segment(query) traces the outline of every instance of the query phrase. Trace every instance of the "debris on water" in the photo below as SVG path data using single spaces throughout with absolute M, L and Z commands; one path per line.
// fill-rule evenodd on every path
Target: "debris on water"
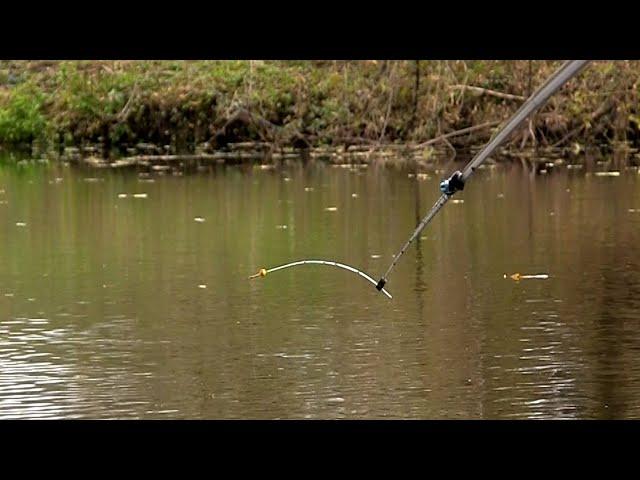
M 25 227 L 27 224 L 24 222 L 16 222 L 16 226 L 21 227 Z
M 288 228 L 287 225 L 276 225 L 276 228 L 279 229 L 286 229 Z
M 138 193 L 133 195 L 134 198 L 147 198 L 148 195 L 145 193 Z
M 285 177 L 284 176 L 283 181 L 287 182 L 291 181 L 291 178 L 287 177 Z
M 103 179 L 102 178 L 90 177 L 86 177 L 88 178 L 84 178 L 85 183 L 86 182 L 93 183 L 103 181 Z
M 500 199 L 504 198 L 504 194 L 503 193 L 499 193 L 497 196 L 497 198 L 501 198 Z
M 636 209 L 628 209 L 628 212 L 633 213 L 640 213 L 640 210 Z
M 195 217 L 194 220 L 196 222 L 201 223 L 205 222 L 205 219 L 202 217 Z
M 428 174 L 424 173 L 418 173 L 416 176 L 417 179 L 420 180 L 426 180 L 430 178 L 430 176 Z
M 411 173 L 407 174 L 407 177 L 410 178 L 414 178 L 415 176 L 415 174 Z
M 464 200 L 460 199 L 455 199 L 451 201 L 452 203 L 457 204 L 463 204 L 464 202 Z
M 351 197 L 354 198 L 358 198 L 358 194 L 356 193 L 352 193 Z
M 4 189 L 0 189 L 0 194 L 5 194 L 5 190 Z
M 595 172 L 594 175 L 597 176 L 607 176 L 616 177 L 620 176 L 620 172 L 618 171 L 606 171 L 604 172 Z
M 12 297 L 15 295 L 12 293 L 5 293 L 4 296 L 7 297 Z
M 567 169 L 582 169 L 583 167 L 583 165 L 581 164 L 569 164 L 568 166 L 567 164 Z
M 345 401 L 344 398 L 340 397 L 335 397 L 327 399 L 327 402 L 332 403 L 342 403 Z
M 202 289 L 206 289 L 207 287 L 207 285 L 205 284 L 200 284 L 199 283 L 198 288 Z
M 118 193 L 118 198 L 127 198 L 128 195 L 123 193 L 119 194 Z
M 304 190 L 306 192 L 310 192 L 314 191 L 314 188 L 312 187 L 305 187 Z
M 377 254 L 372 254 L 371 257 L 373 259 L 377 259 L 381 258 L 381 255 Z
M 504 274 L 502 278 L 510 278 L 516 281 L 518 281 L 524 279 L 548 279 L 550 275 L 546 274 L 543 274 L 525 275 L 519 273 L 515 273 L 511 275 Z
M 325 212 L 326 211 L 334 212 L 338 210 L 338 209 L 339 208 L 331 206 L 333 207 L 329 207 L 325 208 Z
M 28 298 L 27 300 L 30 302 L 33 302 L 37 299 L 33 298 Z

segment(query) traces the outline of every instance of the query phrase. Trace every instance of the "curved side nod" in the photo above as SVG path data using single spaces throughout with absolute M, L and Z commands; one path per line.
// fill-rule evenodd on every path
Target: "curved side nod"
M 343 264 L 337 262 L 321 260 L 304 260 L 300 261 L 294 262 L 267 269 L 261 269 L 255 274 L 247 278 L 252 279 L 265 276 L 269 273 L 288 268 L 308 264 L 315 264 L 333 266 L 347 270 L 357 274 L 364 278 L 375 286 L 377 286 L 377 282 L 371 277 L 365 273 L 353 267 Z M 378 289 L 390 299 L 392 299 L 392 295 L 383 288 Z

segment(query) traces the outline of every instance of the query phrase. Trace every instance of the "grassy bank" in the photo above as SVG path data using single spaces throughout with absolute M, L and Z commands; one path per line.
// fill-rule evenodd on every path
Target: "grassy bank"
M 448 148 L 480 145 L 488 139 L 497 123 L 509 117 L 528 94 L 561 63 L 546 61 L 76 61 L 1 61 L 0 66 L 0 144 L 4 146 L 31 145 L 40 150 L 58 150 L 68 146 L 101 145 L 106 153 L 115 149 L 125 152 L 142 142 L 154 153 L 211 152 L 223 149 L 236 142 L 258 142 L 262 145 L 301 148 L 329 145 L 382 145 L 392 143 L 421 143 Z M 547 104 L 528 126 L 511 139 L 511 145 L 520 147 L 536 145 L 575 148 L 587 145 L 626 145 L 636 148 L 640 140 L 640 110 L 638 102 L 639 62 L 595 62 Z

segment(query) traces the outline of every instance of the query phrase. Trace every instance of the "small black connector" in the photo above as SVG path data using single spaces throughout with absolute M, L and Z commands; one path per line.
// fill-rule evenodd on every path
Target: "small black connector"
M 440 189 L 445 195 L 451 196 L 457 192 L 464 189 L 464 182 L 462 179 L 462 173 L 459 171 L 457 171 L 452 174 L 450 178 L 441 181 L 440 185 Z

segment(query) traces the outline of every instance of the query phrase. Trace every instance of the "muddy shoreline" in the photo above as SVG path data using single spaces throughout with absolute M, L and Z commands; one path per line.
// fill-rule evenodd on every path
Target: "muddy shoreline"
M 269 145 L 245 142 L 229 145 L 226 150 L 209 153 L 164 153 L 171 149 L 145 144 L 130 148 L 125 154 L 100 155 L 104 150 L 103 146 L 93 146 L 85 148 L 69 147 L 57 154 L 34 155 L 27 150 L 1 150 L 4 154 L 4 162 L 13 161 L 20 163 L 38 162 L 70 165 L 91 170 L 132 170 L 143 176 L 166 175 L 179 175 L 207 172 L 222 166 L 235 166 L 264 169 L 277 169 L 281 167 L 319 163 L 331 166 L 347 168 L 375 167 L 399 169 L 415 173 L 440 173 L 465 165 L 482 146 L 476 146 L 454 152 L 447 149 L 426 147 L 419 144 L 368 147 L 362 146 L 297 149 L 290 147 L 271 149 Z M 519 165 L 534 174 L 544 175 L 563 169 L 578 171 L 634 170 L 640 166 L 640 151 L 628 146 L 612 152 L 605 148 L 595 147 L 580 149 L 527 148 L 519 149 L 504 147 L 486 161 L 482 168 L 492 168 L 499 165 Z

